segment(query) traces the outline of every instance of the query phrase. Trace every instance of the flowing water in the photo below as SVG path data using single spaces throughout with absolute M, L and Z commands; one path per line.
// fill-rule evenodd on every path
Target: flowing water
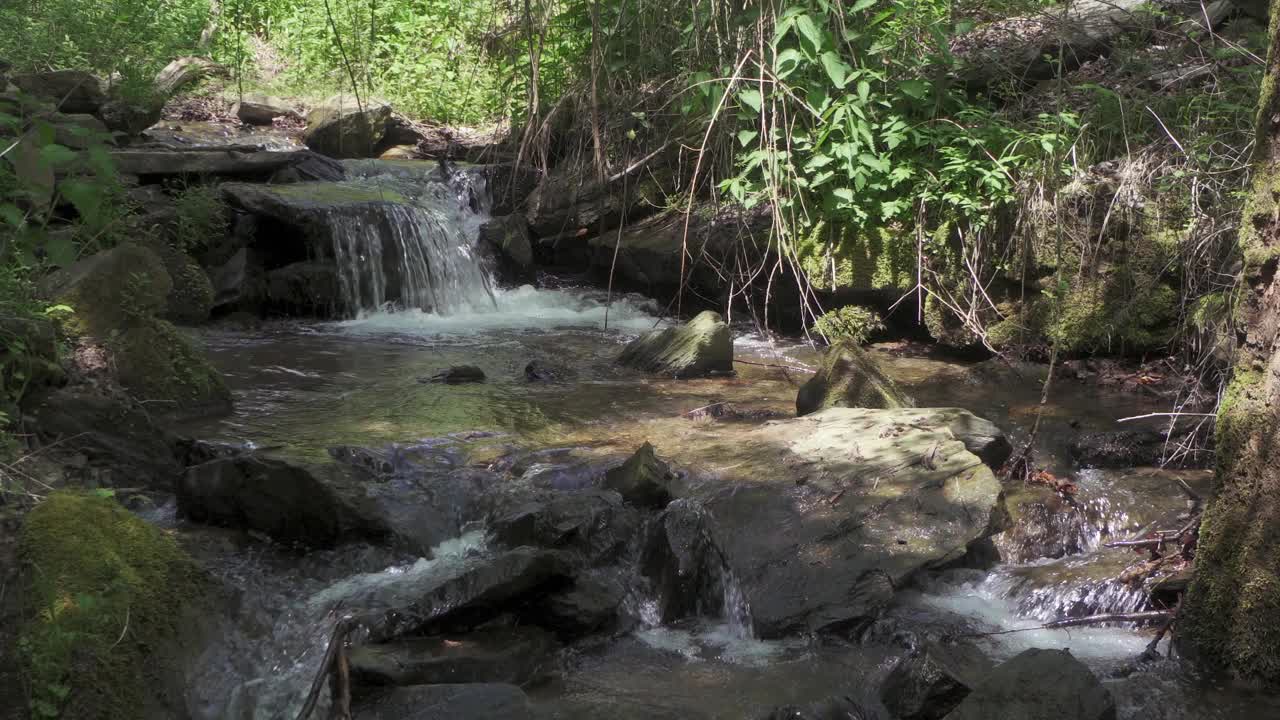
M 658 306 L 639 296 L 613 296 L 589 289 L 499 288 L 492 284 L 474 246 L 483 203 L 466 202 L 455 183 L 427 190 L 441 195 L 382 208 L 373 216 L 333 216 L 328 222 L 356 318 L 332 323 L 282 323 L 251 331 L 212 330 L 202 337 L 212 361 L 226 373 L 237 400 L 232 415 L 185 428 L 196 437 L 321 460 L 335 447 L 394 448 L 387 457 L 430 475 L 517 462 L 519 480 L 572 488 L 600 462 L 626 455 L 647 439 L 693 476 L 732 467 L 724 445 L 768 418 L 793 415 L 796 387 L 816 357 L 807 346 L 738 329 L 736 377 L 677 381 L 626 371 L 612 362 L 625 341 L 661 323 Z M 1017 630 L 978 641 L 992 658 L 1003 659 L 1027 647 L 1068 647 L 1102 674 L 1120 701 L 1122 718 L 1280 717 L 1274 699 L 1246 697 L 1196 685 L 1176 661 L 1134 666 L 1149 632 L 1121 627 L 1034 630 L 1044 619 L 1142 608 L 1144 595 L 1109 581 L 1132 558 L 1101 546 L 1106 539 L 1130 537 L 1178 515 L 1182 501 L 1172 474 L 1157 470 L 1072 471 L 1064 445 L 1075 429 L 1113 429 L 1117 418 L 1160 409 L 1154 400 L 1097 394 L 1095 389 L 1061 385 L 1048 403 L 1038 456 L 1078 483 L 1085 507 L 1075 554 L 979 571 L 951 571 L 902 594 L 888 614 L 857 642 L 831 643 L 803 637 L 764 641 L 755 637 L 745 596 L 728 566 L 719 569 L 716 609 L 678 622 L 662 623 L 652 591 L 641 582 L 633 586 L 624 608 L 637 621 L 633 632 L 565 651 L 556 680 L 530 691 L 540 716 L 550 718 L 745 718 L 778 706 L 847 692 L 875 707 L 877 687 L 907 645 L 944 634 Z M 252 538 L 177 524 L 195 556 L 239 593 L 238 630 L 204 652 L 202 682 L 191 700 L 209 718 L 292 718 L 316 668 L 342 604 L 387 593 L 420 576 L 456 571 L 490 552 L 483 528 L 469 527 L 422 558 L 361 545 L 307 555 Z M 877 351 L 883 365 L 925 405 L 961 406 L 998 423 L 1016 439 L 1024 438 L 1041 400 L 1037 381 L 982 383 L 961 363 Z M 418 381 L 459 363 L 479 366 L 488 378 L 484 384 L 451 386 Z M 731 404 L 740 420 L 689 419 L 686 413 L 721 403 Z M 559 382 L 529 383 L 524 368 L 535 361 L 560 372 Z

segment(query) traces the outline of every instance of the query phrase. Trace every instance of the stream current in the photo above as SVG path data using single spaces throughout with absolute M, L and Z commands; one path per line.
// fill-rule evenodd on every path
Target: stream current
M 420 473 L 445 473 L 521 457 L 529 474 L 547 473 L 572 484 L 577 475 L 629 454 L 645 441 L 692 476 L 719 474 L 735 463 L 721 448 L 767 419 L 793 416 L 796 388 L 817 355 L 805 345 L 735 326 L 738 373 L 735 377 L 676 381 L 625 370 L 612 362 L 626 341 L 664 322 L 651 299 L 562 285 L 558 289 L 493 286 L 474 246 L 476 219 L 485 209 L 460 205 L 391 209 L 382 216 L 398 223 L 432 223 L 391 232 L 405 259 L 421 264 L 396 292 L 358 300 L 362 310 L 350 320 L 320 323 L 282 322 L 251 330 L 213 329 L 202 333 L 206 352 L 227 377 L 237 400 L 232 414 L 184 428 L 198 439 L 324 462 L 333 447 L 396 448 Z M 1092 667 L 1114 693 L 1122 719 L 1280 718 L 1280 701 L 1202 685 L 1176 659 L 1137 664 L 1150 632 L 1123 627 L 1028 630 L 1060 616 L 1141 609 L 1143 597 L 1109 581 L 1130 559 L 1100 546 L 1108 539 L 1127 538 L 1182 501 L 1170 472 L 1151 469 L 1076 470 L 1065 447 L 1077 429 L 1115 429 L 1117 418 L 1161 410 L 1160 402 L 1061 384 L 1047 404 L 1036 456 L 1058 474 L 1073 478 L 1094 510 L 1077 552 L 1064 557 L 942 573 L 899 595 L 884 618 L 853 640 L 836 642 L 801 636 L 761 641 L 752 630 L 749 610 L 726 572 L 722 612 L 665 625 L 641 588 L 630 594 L 623 610 L 636 620 L 630 631 L 563 650 L 549 681 L 528 689 L 538 718 L 755 718 L 782 704 L 803 704 L 842 692 L 877 710 L 879 683 L 906 649 L 924 638 L 959 632 L 1027 631 L 982 637 L 977 644 L 995 661 L 1030 647 L 1067 648 Z M 292 718 L 305 696 L 333 626 L 332 607 L 343 598 L 386 589 L 414 575 L 449 572 L 490 552 L 486 529 L 474 518 L 423 558 L 361 543 L 305 554 L 258 537 L 185 523 L 165 507 L 151 518 L 175 528 L 195 557 L 237 594 L 236 629 L 211 643 L 201 656 L 201 682 L 190 690 L 190 705 L 206 718 Z M 1000 425 L 1019 447 L 1040 403 L 1038 378 L 986 382 L 963 363 L 876 350 L 881 365 L 924 406 L 961 406 Z M 347 262 L 392 267 L 360 242 L 371 234 L 348 218 L 334 221 L 337 256 Z M 460 387 L 418 381 L 443 369 L 461 364 L 480 366 L 488 382 Z M 438 268 L 471 281 L 446 299 L 432 283 Z M 528 383 L 524 370 L 533 361 L 564 372 L 557 383 Z M 732 405 L 738 420 L 691 419 L 687 413 L 721 403 Z M 357 294 L 397 283 L 365 274 L 350 280 Z M 1207 473 L 1183 473 L 1191 484 L 1207 483 Z

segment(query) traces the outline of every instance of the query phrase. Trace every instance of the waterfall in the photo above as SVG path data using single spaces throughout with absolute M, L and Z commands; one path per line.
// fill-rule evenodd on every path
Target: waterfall
M 409 188 L 401 181 L 385 201 L 323 210 L 320 221 L 330 234 L 345 306 L 360 315 L 384 310 L 401 311 L 416 310 L 441 315 L 494 309 L 495 303 L 492 281 L 475 244 L 485 208 L 473 199 L 485 196 L 484 188 L 451 177 L 447 184 L 435 181 Z

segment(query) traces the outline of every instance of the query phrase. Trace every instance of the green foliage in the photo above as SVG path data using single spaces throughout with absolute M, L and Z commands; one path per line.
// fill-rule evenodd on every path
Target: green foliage
M 770 63 L 759 70 L 777 80 L 769 83 L 746 81 L 734 86 L 733 110 L 739 130 L 738 174 L 722 183 L 722 188 L 743 204 L 773 202 L 803 229 L 821 219 L 841 225 L 854 236 L 865 236 L 887 226 L 912 227 L 923 215 L 933 226 L 952 225 L 974 233 L 988 227 L 999 208 L 1014 202 L 1019 174 L 1036 171 L 1066 143 L 1063 131 L 1076 123 L 1071 114 L 1043 115 L 1030 125 L 1018 125 L 932 78 L 936 68 L 947 65 L 946 37 L 936 33 L 925 46 L 912 41 L 921 15 L 904 4 L 883 8 L 863 0 L 842 12 L 827 4 L 793 5 L 778 17 L 769 49 Z
M 444 122 L 476 122 L 494 119 L 503 105 L 496 66 L 485 52 L 484 39 L 497 22 L 498 5 L 487 3 L 462 3 L 445 0 L 350 0 L 323 2 L 296 0 L 229 0 L 223 9 L 227 24 L 219 42 L 218 57 L 234 67 L 242 68 L 250 35 L 269 41 L 283 57 L 289 58 L 279 82 L 281 91 L 318 97 L 352 89 L 353 79 L 362 97 L 381 96 L 409 115 Z
M 55 493 L 28 515 L 21 537 L 22 554 L 35 570 L 30 574 L 29 613 L 22 628 L 19 645 L 30 682 L 33 718 L 139 718 L 146 693 L 147 668 L 159 646 L 177 633 L 184 598 L 192 594 L 197 581 L 195 567 L 171 536 L 139 519 L 102 494 Z
M 22 69 L 74 68 L 94 70 L 104 76 L 118 75 L 125 88 L 145 92 L 159 69 L 176 57 L 191 53 L 208 18 L 210 0 L 16 0 L 0 5 L 0 26 L 6 29 L 0 36 L 0 56 Z
M 177 220 L 171 244 L 175 250 L 186 253 L 206 248 L 213 242 L 225 236 L 229 226 L 229 212 L 220 190 L 216 184 L 188 186 L 178 194 L 174 206 L 177 216 Z
M 829 311 L 820 316 L 814 324 L 812 330 L 825 338 L 832 344 L 845 340 L 861 345 L 877 333 L 886 329 L 880 314 L 873 309 L 861 306 L 852 305 Z

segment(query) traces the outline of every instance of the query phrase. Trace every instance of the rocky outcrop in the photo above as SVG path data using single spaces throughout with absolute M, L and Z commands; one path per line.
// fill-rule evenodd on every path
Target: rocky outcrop
M 279 98 L 261 93 L 246 93 L 233 105 L 231 112 L 244 124 L 270 126 L 277 117 L 298 117 L 296 113 L 291 106 Z
M 470 684 L 426 685 L 396 689 L 362 700 L 353 710 L 354 720 L 435 720 L 440 717 L 455 720 L 532 720 L 533 716 L 528 699 L 520 689 L 513 685 L 481 683 Z
M 569 568 L 556 552 L 525 547 L 512 550 L 490 557 L 470 557 L 442 567 L 424 560 L 392 576 L 379 576 L 376 581 L 363 581 L 362 576 L 354 576 L 319 594 L 310 601 L 313 609 L 323 612 L 338 606 L 358 619 L 359 624 L 368 631 L 370 643 L 386 642 L 407 635 L 428 634 L 446 624 L 452 627 L 474 627 L 517 605 L 522 605 L 569 584 Z
M 968 695 L 990 669 L 990 663 L 980 650 L 971 646 L 938 644 L 934 643 L 899 661 L 885 680 L 880 692 L 881 701 L 894 717 L 903 720 L 942 720 Z
M 361 684 L 406 686 L 457 683 L 510 683 L 516 685 L 528 685 L 541 679 L 551 670 L 550 661 L 557 644 L 553 636 L 535 627 L 478 630 L 466 633 L 420 638 L 401 638 L 387 643 L 357 646 L 350 654 L 350 663 L 354 681 Z
M 585 237 L 595 233 L 601 228 L 616 228 L 624 218 L 637 221 L 643 213 L 640 208 L 661 206 L 662 193 L 660 185 L 649 172 L 624 184 L 621 178 L 614 182 L 601 184 L 595 177 L 595 170 L 587 163 L 567 163 L 556 166 L 537 184 L 526 200 L 526 218 L 533 233 L 539 238 L 567 239 Z
M 640 370 L 680 378 L 700 377 L 713 374 L 733 372 L 733 337 L 730 329 L 717 312 L 704 311 L 684 325 L 646 334 L 628 344 L 618 359 L 619 364 Z
M 874 720 L 877 716 L 866 709 L 851 697 L 842 695 L 801 706 L 793 705 L 778 707 L 768 714 L 760 718 L 760 720 Z
M 302 139 L 310 149 L 333 158 L 369 158 L 378 157 L 380 147 L 387 135 L 388 125 L 392 115 L 391 105 L 378 100 L 364 99 L 359 103 L 354 97 L 334 96 L 312 110 L 307 117 L 307 126 Z
M 353 468 L 335 464 L 309 465 L 268 457 L 246 455 L 214 460 L 189 468 L 177 487 L 178 511 L 193 521 L 255 530 L 282 541 L 298 542 L 317 547 L 328 547 L 350 539 L 386 539 L 391 533 L 366 495 L 364 486 L 373 480 Z
M 845 341 L 831 347 L 826 351 L 819 371 L 801 387 L 796 400 L 797 415 L 802 416 L 833 407 L 900 408 L 912 406 L 912 401 L 880 369 L 874 359 L 855 343 Z
M 30 418 L 32 429 L 42 442 L 51 443 L 67 454 L 82 456 L 80 471 L 93 480 L 93 484 L 108 487 L 144 487 L 169 492 L 185 470 L 174 448 L 149 413 L 136 406 L 85 387 L 66 387 L 37 393 L 24 400 L 24 413 Z
M 323 317 L 340 316 L 349 310 L 342 288 L 338 270 L 331 262 L 301 261 L 265 272 L 265 294 L 262 301 L 268 309 L 296 316 Z M 245 274 L 237 274 L 231 278 L 246 278 Z
M 539 491 L 526 496 L 508 497 L 496 501 L 497 508 L 491 512 L 488 524 L 496 540 L 509 547 L 531 546 L 571 552 L 580 564 L 592 566 L 614 561 L 623 553 L 641 525 L 641 518 L 635 509 L 625 506 L 620 496 L 614 492 L 588 489 L 569 493 L 554 491 Z
M 672 498 L 669 485 L 673 477 L 670 467 L 658 458 L 652 445 L 647 442 L 623 464 L 607 472 L 602 485 L 607 489 L 617 491 L 624 500 L 635 505 L 657 509 L 663 508 Z
M 211 175 L 265 179 L 277 172 L 309 162 L 314 154 L 309 151 L 275 152 L 261 150 L 256 147 L 232 147 L 224 148 L 184 149 L 150 148 L 114 150 L 110 155 L 119 172 L 144 177 L 200 175 Z
M 666 511 L 693 500 L 705 511 L 705 519 L 692 512 L 679 522 L 677 539 L 663 541 L 672 548 L 713 548 L 739 583 L 757 635 L 766 637 L 854 628 L 876 616 L 897 588 L 920 569 L 954 565 L 1002 529 L 1005 515 L 1000 503 L 1000 485 L 992 471 L 948 429 L 959 410 L 833 408 L 801 418 L 771 422 L 735 441 L 732 451 L 735 464 L 733 493 L 717 482 L 698 485 Z M 693 565 L 711 565 L 682 550 L 673 555 L 694 558 Z
M 1049 717 L 1058 720 L 1116 720 L 1116 704 L 1110 693 L 1086 666 L 1065 650 L 1030 649 L 997 667 L 970 692 L 951 714 L 947 715 L 947 720 L 1042 720 Z
M 514 214 L 494 218 L 481 225 L 479 239 L 483 247 L 489 247 L 499 260 L 500 266 L 513 276 L 520 277 L 528 276 L 533 269 L 534 259 L 528 226 L 523 216 Z
M 98 112 L 107 100 L 108 88 L 104 81 L 91 73 L 79 70 L 53 70 L 43 72 L 15 74 L 9 80 L 24 92 L 47 100 L 55 104 L 58 111 L 66 113 L 80 113 L 93 114 Z
M 599 632 L 626 629 L 619 626 L 620 611 L 627 596 L 627 589 L 618 579 L 603 571 L 590 571 L 578 575 L 570 588 L 549 595 L 534 610 L 533 619 L 568 639 L 576 638 Z

